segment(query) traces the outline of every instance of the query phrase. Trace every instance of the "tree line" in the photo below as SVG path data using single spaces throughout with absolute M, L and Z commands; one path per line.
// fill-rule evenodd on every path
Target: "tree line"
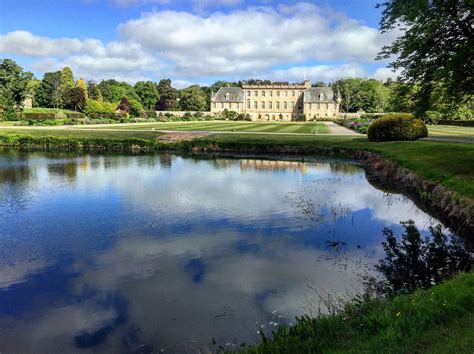
M 210 93 L 216 92 L 222 87 L 232 86 L 239 87 L 243 82 L 218 81 L 207 87 L 195 85 L 179 90 L 173 87 L 170 79 L 163 79 L 158 82 L 148 81 L 140 81 L 133 85 L 112 79 L 97 82 L 80 78 L 76 80 L 70 67 L 66 67 L 59 71 L 45 73 L 41 80 L 35 79 L 32 73 L 26 71 L 11 59 L 2 59 L 0 63 L 0 105 L 6 110 L 21 106 L 26 97 L 31 97 L 34 107 L 61 108 L 88 113 L 113 113 L 118 109 L 122 109 L 134 116 L 139 116 L 141 111 L 210 111 Z M 318 82 L 312 86 L 329 86 L 342 95 L 341 112 L 356 112 L 362 110 L 369 113 L 378 112 L 411 112 L 421 116 L 434 111 L 447 118 L 454 119 L 474 119 L 472 95 L 466 95 L 465 99 L 454 100 L 448 91 L 448 87 L 440 83 L 433 85 L 430 95 L 426 96 L 422 83 L 388 79 L 384 82 L 375 79 L 349 78 L 328 83 Z M 249 80 L 245 83 L 256 84 L 269 83 L 269 81 Z

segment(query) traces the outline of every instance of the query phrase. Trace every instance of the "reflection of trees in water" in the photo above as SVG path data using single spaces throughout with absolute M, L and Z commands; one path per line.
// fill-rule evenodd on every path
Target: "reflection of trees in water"
M 341 173 L 347 175 L 351 175 L 360 174 L 362 169 L 361 167 L 354 164 L 346 163 L 330 163 L 329 166 L 331 172 Z
M 437 284 L 456 273 L 462 271 L 470 271 L 473 261 L 472 246 L 466 241 L 452 234 L 445 234 L 441 225 L 429 228 L 431 235 L 423 238 L 412 220 L 401 223 L 404 231 L 400 239 L 387 227 L 383 232 L 386 239 L 383 243 L 383 247 L 386 254 L 385 258 L 380 260 L 376 268 L 385 276 L 385 282 L 382 284 L 371 279 L 371 283 L 376 285 L 378 291 L 390 294 L 402 292 L 412 292 L 418 288 L 427 288 Z
M 70 182 L 74 182 L 77 178 L 78 164 L 75 160 L 67 163 L 58 163 L 48 164 L 47 168 L 49 174 L 62 176 L 63 177 L 67 177 Z

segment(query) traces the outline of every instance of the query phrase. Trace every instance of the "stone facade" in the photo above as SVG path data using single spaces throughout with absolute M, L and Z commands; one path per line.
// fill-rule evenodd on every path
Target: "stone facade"
M 341 98 L 338 92 L 335 98 L 333 90 L 329 87 L 311 87 L 311 82 L 307 80 L 302 84 L 278 83 L 273 83 L 269 85 L 249 85 L 245 84 L 241 87 L 223 87 L 216 93 L 211 95 L 211 114 L 218 114 L 226 110 L 248 115 L 254 120 L 275 121 L 310 120 L 317 119 L 336 118 L 339 113 Z

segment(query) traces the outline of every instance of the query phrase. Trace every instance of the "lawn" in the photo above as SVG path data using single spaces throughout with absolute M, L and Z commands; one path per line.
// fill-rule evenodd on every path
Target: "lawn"
M 106 125 L 98 127 L 80 127 L 80 129 L 102 129 L 145 130 L 149 129 L 175 131 L 201 131 L 224 132 L 248 132 L 271 133 L 313 134 L 326 134 L 330 132 L 324 123 L 318 122 L 301 123 L 293 122 L 239 122 L 217 121 L 205 121 L 203 122 L 172 122 L 160 123 L 138 124 L 117 125 L 109 126 Z
M 474 127 L 448 126 L 450 125 L 428 125 L 429 137 L 447 137 L 451 138 L 454 137 L 458 137 L 467 140 L 474 140 Z

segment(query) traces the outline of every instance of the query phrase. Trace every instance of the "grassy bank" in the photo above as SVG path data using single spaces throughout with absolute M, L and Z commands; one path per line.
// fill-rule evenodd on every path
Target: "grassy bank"
M 398 296 L 389 300 L 368 300 L 348 305 L 344 311 L 335 315 L 313 319 L 305 318 L 298 320 L 294 327 L 279 327 L 271 339 L 265 339 L 261 345 L 248 349 L 250 353 L 381 353 L 446 353 L 450 352 L 463 353 L 472 353 L 474 341 L 474 273 L 463 273 L 453 279 L 427 290 L 419 290 L 410 295 Z

